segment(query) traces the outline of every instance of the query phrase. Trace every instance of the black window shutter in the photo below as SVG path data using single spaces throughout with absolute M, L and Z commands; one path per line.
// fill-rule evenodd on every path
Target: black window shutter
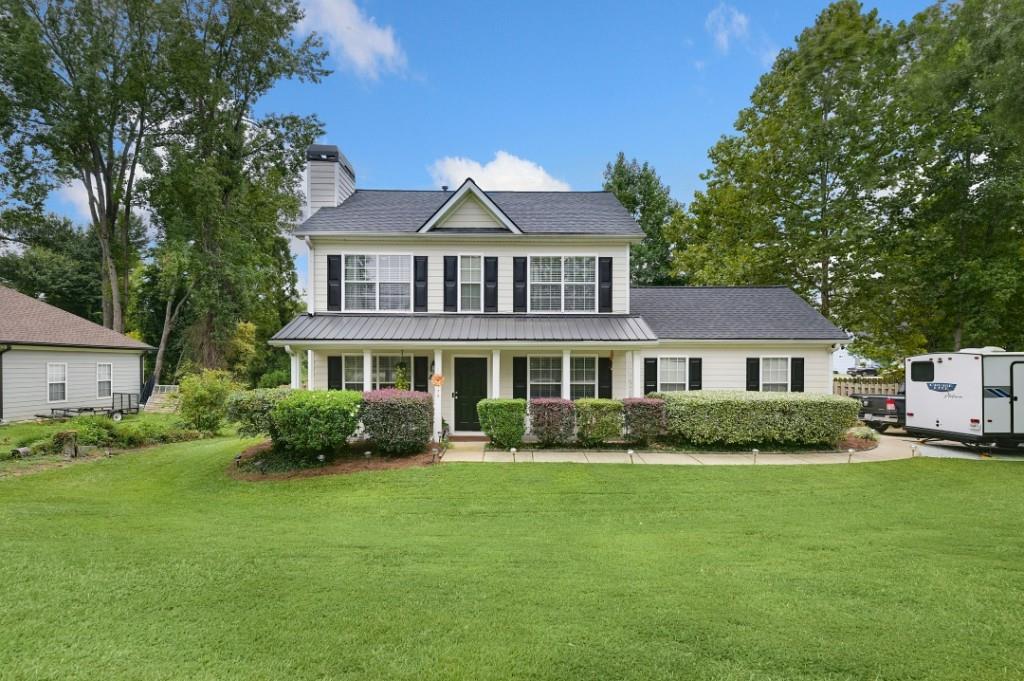
M 419 312 L 426 312 L 428 308 L 427 296 L 428 290 L 428 256 L 414 256 L 414 311 Z
M 612 312 L 612 265 L 613 259 L 610 257 L 600 257 L 598 261 L 598 311 L 602 313 L 608 312 Z
M 644 358 L 644 395 L 657 392 L 658 388 L 658 358 Z
M 327 305 L 329 311 L 341 311 L 341 279 L 342 275 L 341 270 L 341 255 L 327 255 Z
M 527 370 L 527 357 L 513 357 L 512 364 L 513 398 L 518 399 L 527 399 L 528 395 Z
M 702 390 L 702 358 L 690 358 L 688 364 L 688 390 Z
M 527 257 L 513 257 L 513 312 L 527 312 Z
M 426 356 L 415 356 L 413 364 L 413 388 L 415 391 L 428 392 L 428 382 L 429 378 L 428 374 L 429 358 Z
M 759 358 L 747 358 L 746 363 L 746 387 L 747 391 L 760 391 L 760 362 Z
M 790 361 L 790 388 L 791 392 L 804 392 L 804 358 L 800 357 L 793 357 Z
M 457 311 L 457 280 L 458 260 L 458 256 L 444 256 L 444 311 L 449 312 L 453 312 Z
M 339 390 L 343 389 L 342 357 L 338 356 L 330 356 L 327 358 L 328 370 L 328 390 Z
M 612 366 L 611 359 L 606 357 L 598 357 L 598 369 L 597 380 L 598 398 L 608 399 L 612 399 Z
M 498 306 L 498 257 L 484 257 L 484 312 L 497 312 Z

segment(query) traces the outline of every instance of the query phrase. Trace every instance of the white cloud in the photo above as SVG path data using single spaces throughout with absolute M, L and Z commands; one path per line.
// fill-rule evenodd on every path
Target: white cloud
M 571 188 L 568 183 L 552 176 L 539 164 L 516 156 L 504 151 L 498 151 L 492 160 L 483 164 L 475 160 L 461 157 L 445 157 L 434 162 L 428 169 L 437 186 L 446 185 L 453 189 L 459 186 L 468 177 L 472 177 L 479 186 L 486 190 L 542 190 L 567 191 Z
M 90 211 L 88 194 L 84 184 L 79 180 L 74 180 L 69 184 L 65 185 L 56 191 L 57 198 L 67 209 L 68 217 L 80 221 L 91 222 L 91 211 Z
M 743 39 L 747 37 L 749 29 L 749 18 L 734 7 L 723 2 L 713 9 L 707 16 L 705 23 L 705 29 L 713 37 L 716 47 L 723 53 L 728 53 L 731 42 L 735 39 Z
M 366 16 L 353 0 L 304 0 L 306 15 L 299 28 L 301 32 L 307 33 L 315 31 L 324 35 L 332 54 L 361 77 L 375 80 L 384 72 L 400 72 L 406 66 L 406 56 L 394 34 L 392 26 L 379 26 L 375 18 Z

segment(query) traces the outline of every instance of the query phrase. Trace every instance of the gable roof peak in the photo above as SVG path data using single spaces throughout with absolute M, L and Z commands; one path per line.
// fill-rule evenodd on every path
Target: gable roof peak
M 422 234 L 431 231 L 458 207 L 462 204 L 466 197 L 471 196 L 481 203 L 496 221 L 509 231 L 516 234 L 522 234 L 522 230 L 514 222 L 471 177 L 467 177 L 455 192 L 453 192 L 423 224 L 417 231 Z

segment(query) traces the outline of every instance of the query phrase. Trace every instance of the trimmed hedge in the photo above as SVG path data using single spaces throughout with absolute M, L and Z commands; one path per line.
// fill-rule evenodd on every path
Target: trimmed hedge
M 575 401 L 577 439 L 582 446 L 589 447 L 594 447 L 621 437 L 623 424 L 623 404 L 620 400 L 583 398 Z
M 433 431 L 433 402 L 429 393 L 392 389 L 386 389 L 364 393 L 361 418 L 367 434 L 374 442 L 377 448 L 384 453 L 402 455 L 419 453 L 431 442 Z
M 495 446 L 506 449 L 519 447 L 522 443 L 526 428 L 526 399 L 484 399 L 477 403 L 477 411 L 482 430 L 490 439 Z
M 531 430 L 542 446 L 568 445 L 573 443 L 575 430 L 575 405 L 570 400 L 559 398 L 535 398 L 530 401 L 530 410 Z
M 630 442 L 639 445 L 645 445 L 662 437 L 666 430 L 666 405 L 664 400 L 655 398 L 625 398 L 623 402 L 624 437 Z
M 694 391 L 665 394 L 668 439 L 675 444 L 694 445 L 754 446 L 767 444 L 782 445 L 834 445 L 840 441 L 847 429 L 857 424 L 859 405 L 857 401 L 844 397 L 798 393 L 737 392 L 729 391 Z
M 276 447 L 299 453 L 317 453 L 334 451 L 345 445 L 346 441 L 354 434 L 358 425 L 362 394 L 354 391 L 314 391 L 296 390 L 279 400 L 269 413 L 272 420 L 272 438 Z
M 226 401 L 226 415 L 229 420 L 239 424 L 238 433 L 245 436 L 268 435 L 272 434 L 273 428 L 271 413 L 276 404 L 290 393 L 290 389 L 286 387 L 278 387 L 239 391 L 231 394 Z

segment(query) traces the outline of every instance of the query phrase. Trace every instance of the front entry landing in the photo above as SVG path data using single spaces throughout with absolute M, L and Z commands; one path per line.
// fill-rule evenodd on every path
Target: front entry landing
M 480 431 L 480 425 L 476 407 L 478 402 L 487 397 L 487 359 L 483 357 L 454 357 L 454 431 Z

